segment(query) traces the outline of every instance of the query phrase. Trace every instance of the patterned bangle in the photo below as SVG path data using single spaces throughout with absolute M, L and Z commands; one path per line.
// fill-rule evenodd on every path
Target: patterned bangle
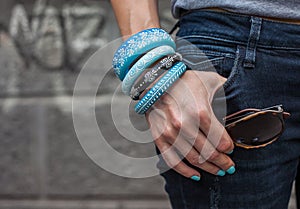
M 145 89 L 159 77 L 167 70 L 173 66 L 175 62 L 180 61 L 182 61 L 182 57 L 181 54 L 177 53 L 176 53 L 172 55 L 164 58 L 157 64 L 154 67 L 144 74 L 143 79 L 141 79 L 133 86 L 131 90 L 130 95 L 133 100 L 139 100 L 139 96 L 143 93 Z
M 125 94 L 129 96 L 130 95 L 130 91 L 135 82 L 138 78 L 147 68 L 160 59 L 165 56 L 169 54 L 175 53 L 174 49 L 172 47 L 168 46 L 161 46 L 152 50 L 145 55 L 136 62 L 129 71 L 126 75 L 122 83 L 122 90 Z
M 113 59 L 113 66 L 115 73 L 119 78 L 122 81 L 128 72 L 129 68 L 136 59 L 143 54 L 144 54 L 150 50 L 159 46 L 166 45 L 172 47 L 175 51 L 176 47 L 176 44 L 168 33 L 161 29 L 157 28 L 150 29 L 144 30 L 132 36 L 122 44 L 116 52 Z
M 142 114 L 146 113 L 155 102 L 165 93 L 168 88 L 174 84 L 176 80 L 178 80 L 181 75 L 186 71 L 186 66 L 183 62 L 179 62 L 176 64 L 156 83 L 154 85 L 147 93 L 137 104 L 135 108 L 136 113 L 141 114 Z

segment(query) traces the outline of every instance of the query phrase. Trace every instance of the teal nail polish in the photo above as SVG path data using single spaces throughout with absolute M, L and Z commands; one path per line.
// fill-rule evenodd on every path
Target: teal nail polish
M 221 170 L 219 170 L 217 174 L 219 176 L 225 176 L 226 172 L 225 174 L 225 171 Z
M 233 150 L 229 152 L 226 154 L 230 155 L 235 151 Z
M 198 176 L 192 176 L 191 179 L 195 181 L 200 181 L 201 178 Z
M 226 171 L 228 174 L 232 174 L 235 173 L 236 170 L 234 166 L 232 166 Z

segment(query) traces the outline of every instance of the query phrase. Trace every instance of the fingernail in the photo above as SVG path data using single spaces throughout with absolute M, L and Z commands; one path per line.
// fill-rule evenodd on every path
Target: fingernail
M 232 174 L 235 173 L 236 170 L 234 166 L 232 166 L 226 171 L 228 174 Z
M 192 176 L 191 179 L 195 181 L 200 181 L 201 178 L 198 176 Z
M 226 172 L 225 174 L 225 171 L 221 170 L 219 170 L 217 174 L 219 176 L 225 176 Z
M 235 151 L 233 150 L 229 152 L 226 154 L 230 155 Z

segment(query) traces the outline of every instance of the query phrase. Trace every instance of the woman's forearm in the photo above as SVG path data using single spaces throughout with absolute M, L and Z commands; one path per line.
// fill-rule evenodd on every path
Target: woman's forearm
M 131 35 L 148 28 L 160 27 L 158 13 L 158 5 L 157 0 L 111 0 L 112 5 L 118 22 L 121 33 L 123 37 Z

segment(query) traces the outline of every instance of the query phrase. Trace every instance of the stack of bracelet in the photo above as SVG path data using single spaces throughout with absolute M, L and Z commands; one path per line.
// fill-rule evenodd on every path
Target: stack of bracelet
M 186 70 L 186 65 L 181 62 L 182 58 L 180 54 L 175 53 L 176 46 L 170 35 L 163 30 L 158 28 L 152 28 L 140 32 L 132 36 L 122 44 L 116 52 L 113 59 L 113 67 L 116 74 L 122 82 L 122 91 L 134 100 L 138 100 L 143 92 L 151 85 L 152 85 L 151 89 L 147 92 L 135 106 L 135 111 L 140 114 L 146 113 L 151 107 L 166 91 Z

